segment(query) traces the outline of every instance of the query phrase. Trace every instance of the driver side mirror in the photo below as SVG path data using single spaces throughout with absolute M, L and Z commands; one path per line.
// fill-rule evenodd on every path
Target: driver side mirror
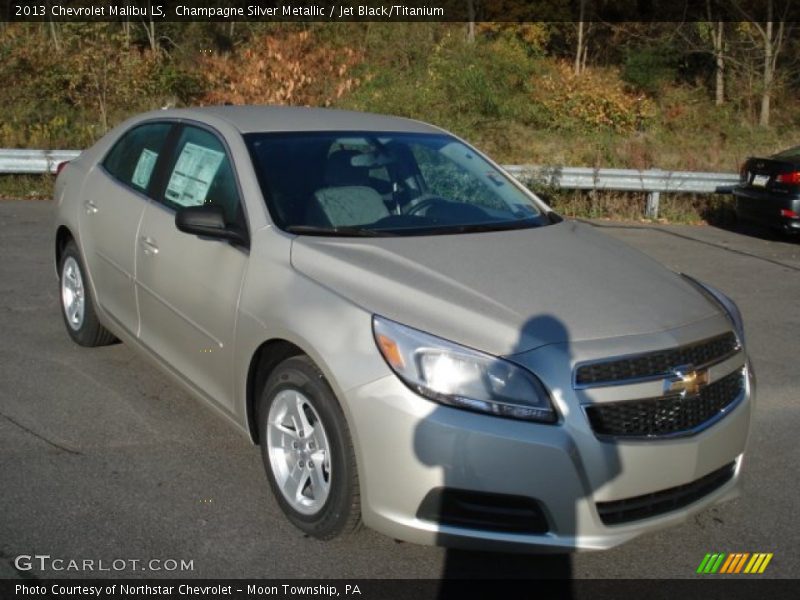
M 177 229 L 185 233 L 207 238 L 227 240 L 244 246 L 248 245 L 248 239 L 241 231 L 233 227 L 226 225 L 223 208 L 216 205 L 207 204 L 205 205 L 184 207 L 177 211 L 175 217 L 175 224 Z

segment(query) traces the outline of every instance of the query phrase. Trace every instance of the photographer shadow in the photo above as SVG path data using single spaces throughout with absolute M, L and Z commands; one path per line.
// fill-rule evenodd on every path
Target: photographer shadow
M 569 436 L 558 436 L 559 458 L 569 457 L 581 483 L 576 485 L 574 473 L 565 473 L 564 482 L 559 482 L 545 455 L 538 462 L 529 460 L 530 455 L 515 455 L 514 449 L 525 449 L 519 439 L 509 442 L 501 456 L 493 456 L 475 440 L 481 434 L 451 425 L 457 409 L 440 405 L 416 427 L 414 442 L 415 452 L 421 463 L 441 468 L 442 485 L 432 502 L 431 494 L 423 501 L 418 516 L 435 514 L 439 530 L 436 544 L 446 547 L 438 598 L 454 598 L 486 588 L 487 580 L 548 579 L 547 590 L 565 598 L 573 597 L 571 552 L 575 549 L 578 531 L 578 501 L 591 497 L 594 490 L 614 478 L 620 471 L 619 456 L 615 444 L 605 444 L 601 457 L 593 457 L 593 480 L 589 481 L 577 447 Z M 447 521 L 454 507 L 469 505 L 471 495 L 464 496 L 466 485 L 475 486 L 467 493 L 478 492 L 476 498 L 491 497 L 496 491 L 489 482 L 500 480 L 509 481 L 512 490 L 535 489 L 542 486 L 535 479 L 540 476 L 545 486 L 573 485 L 575 493 L 569 506 L 551 506 L 541 503 L 545 531 L 533 534 L 505 529 L 509 539 L 517 538 L 526 542 L 511 551 L 493 551 L 491 540 L 485 543 L 469 541 L 466 545 L 453 538 L 451 525 L 468 528 L 472 526 Z M 551 346 L 547 360 L 558 361 L 562 372 L 571 365 L 572 356 L 569 332 L 563 321 L 549 315 L 532 317 L 525 323 L 511 356 L 528 351 L 532 347 L 530 340 L 561 340 Z M 506 512 L 520 515 L 519 508 L 539 500 L 515 495 Z M 550 393 L 558 413 L 572 390 L 550 389 Z M 482 533 L 502 530 L 503 526 L 493 527 L 489 516 Z M 595 473 L 598 460 L 602 461 L 604 477 Z M 541 535 L 542 546 L 537 547 L 535 541 Z M 563 427 L 559 422 L 545 427 Z M 549 546 L 556 538 L 559 545 Z M 570 492 L 565 491 L 564 497 L 570 498 Z M 520 424 L 509 421 L 509 427 Z M 497 514 L 501 515 L 505 509 L 501 507 Z

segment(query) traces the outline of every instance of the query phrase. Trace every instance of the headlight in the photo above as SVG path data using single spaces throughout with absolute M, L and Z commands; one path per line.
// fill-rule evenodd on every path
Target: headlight
M 528 371 L 510 362 L 442 339 L 376 316 L 373 319 L 373 331 L 376 343 L 382 355 L 395 374 L 414 391 L 428 398 L 446 405 L 503 417 L 553 423 L 557 420 L 547 392 L 539 380 Z
M 734 301 L 721 291 L 686 274 L 681 274 L 684 278 L 698 288 L 698 290 L 723 309 L 732 323 L 740 344 L 744 347 L 745 343 L 743 320 L 740 311 Z

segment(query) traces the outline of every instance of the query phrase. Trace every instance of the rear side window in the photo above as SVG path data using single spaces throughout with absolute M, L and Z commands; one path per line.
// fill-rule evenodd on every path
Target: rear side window
M 136 127 L 125 134 L 116 144 L 106 158 L 103 165 L 110 174 L 121 182 L 139 191 L 145 192 L 148 188 L 158 159 L 172 125 L 168 123 L 152 123 Z
M 222 207 L 227 223 L 241 225 L 243 216 L 236 181 L 231 163 L 223 145 L 215 135 L 206 130 L 190 126 L 185 126 L 175 147 L 173 163 L 167 172 L 167 180 L 164 192 L 164 203 L 174 208 L 210 204 Z

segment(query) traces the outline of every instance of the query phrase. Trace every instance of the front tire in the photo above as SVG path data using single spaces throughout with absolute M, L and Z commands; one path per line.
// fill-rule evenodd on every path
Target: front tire
M 107 345 L 113 343 L 116 339 L 98 320 L 94 302 L 89 284 L 80 254 L 74 241 L 69 241 L 66 245 L 60 259 L 59 268 L 59 284 L 61 311 L 68 334 L 77 344 L 87 347 L 93 347 Z
M 259 435 L 262 457 L 271 488 L 282 510 L 293 524 L 308 535 L 325 540 L 354 531 L 360 523 L 360 500 L 355 457 L 348 427 L 340 406 L 322 373 L 307 356 L 298 356 L 287 359 L 278 365 L 267 380 L 259 400 L 258 415 Z

